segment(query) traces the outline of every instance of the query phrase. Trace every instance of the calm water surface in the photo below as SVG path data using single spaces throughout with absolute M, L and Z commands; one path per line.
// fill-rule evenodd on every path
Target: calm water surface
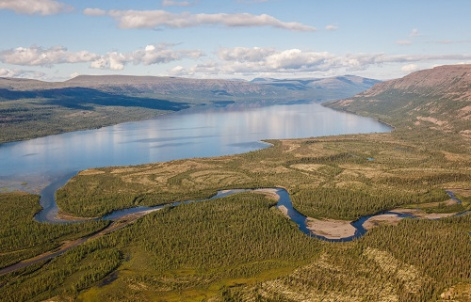
M 0 188 L 15 187 L 32 191 L 35 180 L 41 188 L 57 179 L 87 168 L 122 165 L 131 165 L 186 158 L 216 156 L 240 153 L 258 149 L 268 146 L 260 139 L 300 138 L 318 136 L 357 133 L 386 132 L 392 130 L 387 126 L 371 119 L 329 109 L 317 104 L 308 104 L 263 106 L 259 105 L 229 105 L 225 107 L 208 107 L 170 114 L 146 121 L 126 123 L 94 130 L 82 131 L 50 136 L 26 141 L 0 145 Z

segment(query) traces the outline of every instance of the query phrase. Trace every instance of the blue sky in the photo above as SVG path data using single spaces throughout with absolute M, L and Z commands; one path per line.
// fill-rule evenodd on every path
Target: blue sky
M 471 64 L 471 0 L 408 0 L 384 1 L 354 0 L 124 0 L 0 0 L 0 19 L 3 25 L 0 31 L 0 77 L 24 77 L 50 81 L 65 80 L 80 74 L 121 74 L 188 77 L 197 78 L 240 78 L 249 80 L 258 77 L 292 78 L 309 77 L 325 77 L 352 74 L 379 79 L 388 79 L 401 77 L 413 71 L 445 64 Z

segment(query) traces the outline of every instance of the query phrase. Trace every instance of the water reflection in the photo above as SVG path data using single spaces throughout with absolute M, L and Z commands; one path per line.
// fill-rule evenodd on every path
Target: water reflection
M 305 137 L 357 133 L 382 132 L 391 130 L 387 126 L 379 123 L 374 120 L 336 111 L 314 104 L 276 105 L 271 106 L 231 104 L 225 107 L 206 107 L 167 115 L 151 120 L 121 124 L 94 130 L 82 131 L 51 136 L 20 142 L 0 145 L 0 188 L 7 186 L 14 180 L 18 181 L 35 175 L 51 179 L 72 172 L 94 167 L 124 165 L 131 165 L 186 158 L 216 156 L 246 152 L 258 149 L 266 145 L 259 140 L 266 139 L 299 138 Z

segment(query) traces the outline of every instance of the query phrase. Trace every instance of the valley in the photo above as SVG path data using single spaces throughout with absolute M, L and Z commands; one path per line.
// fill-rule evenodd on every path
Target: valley
M 383 216 L 369 222 L 373 226 L 361 239 L 340 243 L 310 238 L 298 230 L 296 225 L 275 208 L 276 201 L 270 196 L 246 192 L 207 202 L 189 203 L 153 212 L 114 232 L 89 241 L 55 258 L 0 277 L 0 300 L 99 301 L 355 301 L 469 301 L 471 284 L 471 215 L 437 219 L 405 219 L 395 221 Z M 208 198 L 220 190 L 281 187 L 291 195 L 293 206 L 304 215 L 320 221 L 351 221 L 363 216 L 401 208 L 403 212 L 421 212 L 423 217 L 438 217 L 471 210 L 471 146 L 468 109 L 471 105 L 467 88 L 471 67 L 458 65 L 418 72 L 404 78 L 377 84 L 371 89 L 343 100 L 326 102 L 326 106 L 376 118 L 396 127 L 391 133 L 353 134 L 294 139 L 266 140 L 272 147 L 240 154 L 207 158 L 194 158 L 131 166 L 96 168 L 80 172 L 55 194 L 61 211 L 79 217 L 97 217 L 118 209 L 171 203 L 177 201 Z M 107 222 L 49 225 L 33 221 L 33 215 L 38 211 L 37 196 L 27 194 L 3 193 L 4 221 L 17 221 L 24 226 L 12 234 L 12 226 L 1 226 L 2 238 L 0 257 L 5 266 L 56 247 L 65 240 L 72 240 L 95 233 L 107 226 Z M 51 238 L 37 250 L 40 235 L 45 227 L 52 227 Z M 19 244 L 15 238 L 28 238 L 29 245 Z M 456 202 L 446 191 L 451 191 L 461 203 Z

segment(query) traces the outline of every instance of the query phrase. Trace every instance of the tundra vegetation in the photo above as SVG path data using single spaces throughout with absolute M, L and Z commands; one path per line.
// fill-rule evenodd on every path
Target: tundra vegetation
M 251 193 L 242 193 L 221 199 L 170 207 L 149 214 L 124 228 L 85 243 L 53 259 L 0 277 L 0 301 L 66 301 L 70 300 L 101 301 L 471 301 L 471 215 L 445 218 L 440 220 L 406 219 L 395 225 L 384 224 L 374 228 L 360 239 L 344 243 L 331 243 L 308 237 L 297 230 L 296 226 L 273 206 L 277 203 L 268 196 Z M 425 116 L 424 110 L 450 107 L 428 107 L 418 100 L 417 108 L 405 116 L 388 109 L 390 105 L 369 111 L 362 106 L 363 113 L 379 118 L 387 117 L 396 128 L 392 133 L 341 136 L 269 141 L 273 147 L 240 155 L 183 160 L 129 167 L 112 167 L 82 171 L 56 193 L 57 201 L 62 210 L 74 215 L 87 217 L 100 216 L 113 210 L 142 205 L 166 204 L 173 201 L 205 198 L 222 189 L 241 188 L 282 187 L 288 189 L 296 209 L 310 217 L 352 220 L 361 216 L 399 207 L 419 208 L 431 213 L 450 213 L 471 210 L 471 141 L 468 135 L 469 120 L 452 115 L 439 116 L 447 122 L 448 127 L 438 127 L 434 120 L 417 120 L 417 116 Z M 12 202 L 2 219 L 13 220 L 20 211 L 26 216 L 16 224 L 21 226 L 29 224 L 38 204 L 31 202 L 21 208 Z M 350 111 L 358 102 L 343 102 L 328 105 Z M 1 194 L 3 199 L 36 200 L 34 196 Z M 37 254 L 32 245 L 17 247 L 29 255 Z M 462 203 L 451 202 L 445 190 L 452 190 Z M 104 226 L 90 223 L 81 232 L 86 233 Z M 1 244 L 0 256 L 11 252 Z M 72 224 L 58 227 L 67 230 L 79 227 Z M 440 99 L 445 103 L 454 100 Z

